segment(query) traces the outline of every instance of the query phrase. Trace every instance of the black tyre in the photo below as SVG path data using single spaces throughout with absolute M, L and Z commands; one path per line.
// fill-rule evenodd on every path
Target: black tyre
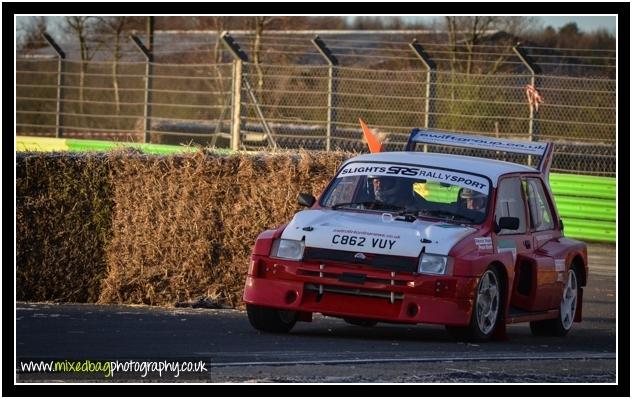
M 555 319 L 530 322 L 531 333 L 536 336 L 554 336 L 561 337 L 566 336 L 571 329 L 577 306 L 578 290 L 578 284 L 576 268 L 573 266 L 569 271 L 568 279 L 564 288 L 559 308 L 560 312 L 559 316 Z
M 489 340 L 501 318 L 501 314 L 503 307 L 503 283 L 499 276 L 498 271 L 493 267 L 487 269 L 480 279 L 477 289 L 470 323 L 467 327 L 446 326 L 447 330 L 456 337 L 468 341 L 484 341 Z
M 269 308 L 248 304 L 246 306 L 249 322 L 255 329 L 266 332 L 283 333 L 289 332 L 292 329 L 296 322 L 298 317 L 298 312 L 293 311 Z
M 364 327 L 374 327 L 378 322 L 374 320 L 357 318 L 344 318 L 344 321 L 348 323 L 349 324 Z

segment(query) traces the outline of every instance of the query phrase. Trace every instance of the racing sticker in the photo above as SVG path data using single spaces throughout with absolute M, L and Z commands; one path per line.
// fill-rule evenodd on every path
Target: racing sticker
M 516 245 L 515 240 L 505 239 L 501 240 L 498 240 L 497 251 L 499 253 L 507 252 L 511 252 L 512 254 L 513 260 L 515 264 L 516 261 L 517 253 L 517 249 Z
M 354 162 L 343 167 L 338 176 L 339 177 L 368 175 L 379 176 L 395 176 L 407 178 L 411 178 L 431 180 L 470 189 L 487 194 L 489 188 L 489 184 L 488 180 L 482 177 L 456 172 L 420 166 L 414 166 L 391 164 L 365 163 L 358 163 Z
M 491 237 L 479 237 L 475 238 L 475 243 L 478 248 L 479 252 L 484 251 L 491 251 L 492 249 L 492 241 Z
M 493 150 L 497 150 L 520 153 L 538 155 L 542 156 L 546 149 L 546 144 L 508 140 L 502 140 L 481 136 L 470 136 L 437 132 L 420 131 L 413 137 L 413 141 L 417 142 L 444 145 L 449 145 Z

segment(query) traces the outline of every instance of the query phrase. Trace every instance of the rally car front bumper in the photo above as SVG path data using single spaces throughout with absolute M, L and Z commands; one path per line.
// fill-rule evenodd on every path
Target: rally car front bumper
M 471 277 L 437 276 L 400 272 L 347 265 L 289 261 L 259 256 L 252 256 L 244 293 L 244 302 L 254 305 L 341 317 L 350 317 L 400 323 L 424 323 L 465 326 L 469 323 L 478 279 Z

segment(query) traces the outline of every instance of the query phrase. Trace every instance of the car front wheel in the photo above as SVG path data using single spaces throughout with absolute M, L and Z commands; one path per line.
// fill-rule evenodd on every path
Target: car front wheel
M 446 328 L 458 338 L 470 341 L 484 341 L 489 339 L 493 333 L 500 319 L 502 308 L 502 284 L 497 270 L 493 266 L 485 271 L 481 278 L 477 287 L 475 300 L 470 323 L 467 327 L 446 326 Z
M 247 312 L 250 323 L 255 329 L 266 332 L 283 333 L 289 332 L 295 324 L 298 318 L 298 313 L 294 311 L 278 309 L 263 307 L 255 305 L 247 304 L 246 307 Z

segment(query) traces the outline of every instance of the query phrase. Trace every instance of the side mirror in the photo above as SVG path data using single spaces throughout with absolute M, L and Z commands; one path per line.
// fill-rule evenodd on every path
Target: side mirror
M 313 207 L 312 206 L 315 202 L 316 201 L 315 197 L 308 193 L 300 193 L 298 196 L 298 201 L 299 205 L 305 206 L 309 208 Z
M 564 230 L 564 226 L 563 221 L 562 219 L 559 219 L 559 222 L 560 230 L 564 231 L 562 230 Z
M 501 217 L 499 220 L 498 225 L 499 231 L 503 229 L 514 230 L 518 230 L 519 228 L 520 222 L 519 218 L 515 217 Z

